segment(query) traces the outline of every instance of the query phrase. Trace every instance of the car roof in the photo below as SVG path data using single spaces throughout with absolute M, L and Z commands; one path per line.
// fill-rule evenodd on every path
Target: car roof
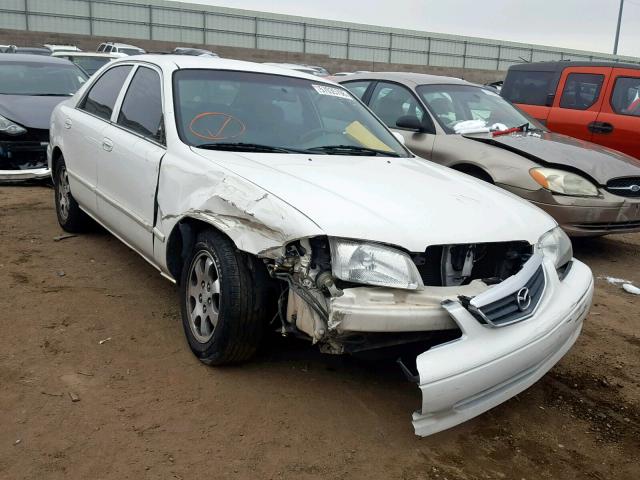
M 30 54 L 10 53 L 0 53 L 0 61 L 3 62 L 24 63 L 63 64 L 67 65 L 71 63 L 66 59 L 49 56 L 35 55 Z
M 116 58 L 122 58 L 111 53 L 103 52 L 97 52 L 75 51 L 57 51 L 52 53 L 52 57 L 70 56 L 77 57 L 91 57 Z
M 103 45 L 109 45 L 114 46 L 118 48 L 132 48 L 140 50 L 144 50 L 142 48 L 137 46 L 128 44 L 113 42 L 103 42 L 98 46 Z
M 132 56 L 121 58 L 109 64 L 113 66 L 121 63 L 140 62 L 150 63 L 158 66 L 165 70 L 192 69 L 231 70 L 237 71 L 261 73 L 305 79 L 325 83 L 335 83 L 316 76 L 295 70 L 259 63 L 215 57 L 207 57 L 167 54 L 160 55 L 154 54 L 146 54 Z
M 449 84 L 476 86 L 477 85 L 461 79 L 453 77 L 441 76 L 427 74 L 407 72 L 368 72 L 366 73 L 355 73 L 345 76 L 339 80 L 342 82 L 361 80 L 385 80 L 398 82 L 415 87 L 415 86 L 433 84 Z
M 640 64 L 625 63 L 619 62 L 590 62 L 570 61 L 539 62 L 518 64 L 510 67 L 509 70 L 528 71 L 539 71 L 558 72 L 570 67 L 606 67 L 621 68 L 640 69 Z

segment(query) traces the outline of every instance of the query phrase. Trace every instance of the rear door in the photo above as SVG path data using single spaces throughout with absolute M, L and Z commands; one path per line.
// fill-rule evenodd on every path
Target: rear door
M 553 107 L 549 113 L 547 120 L 549 130 L 591 142 L 593 135 L 593 124 L 596 120 L 602 106 L 607 83 L 613 69 L 609 67 L 570 67 L 564 69 L 561 76 L 557 93 L 555 97 Z
M 139 65 L 130 77 L 130 81 L 121 94 L 112 118 L 112 123 L 103 131 L 102 144 L 104 151 L 98 166 L 97 202 L 100 219 L 118 236 L 147 259 L 153 259 L 153 237 L 155 197 L 160 162 L 166 151 L 165 145 L 161 77 L 160 71 L 150 66 Z
M 97 180 L 97 167 L 98 159 L 102 151 L 101 146 L 103 132 L 107 127 L 114 109 L 118 95 L 132 67 L 131 65 L 119 65 L 106 71 L 89 88 L 88 92 L 76 108 L 64 108 L 64 138 L 63 153 L 69 176 L 70 185 L 74 196 L 83 208 L 94 214 L 97 210 L 96 205 L 95 191 Z
M 601 111 L 594 126 L 593 142 L 597 143 L 622 152 L 640 159 L 640 70 L 619 68 L 614 68 L 611 80 L 607 89 Z

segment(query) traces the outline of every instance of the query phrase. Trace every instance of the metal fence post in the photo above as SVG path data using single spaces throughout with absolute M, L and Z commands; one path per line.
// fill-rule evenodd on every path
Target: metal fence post
M 430 66 L 431 54 L 431 39 L 430 37 L 426 37 L 427 43 L 427 48 L 426 52 L 427 56 L 427 60 L 426 65 L 429 66 Z
M 202 15 L 202 42 L 203 46 L 206 46 L 207 42 L 207 12 L 203 10 Z
M 389 34 L 389 45 L 388 58 L 388 62 L 389 64 L 392 63 L 392 58 L 393 40 L 393 34 L 391 31 Z
M 306 54 L 307 50 L 307 22 L 303 23 L 303 54 Z
M 153 14 L 152 12 L 153 8 L 151 4 L 148 5 L 149 21 L 149 39 L 152 40 L 153 38 L 153 33 L 152 35 L 153 29 L 152 31 L 153 25 L 152 27 Z
M 463 60 L 462 68 L 464 71 L 466 67 L 467 53 L 468 42 L 466 41 L 464 41 Z
M 530 63 L 532 63 L 534 58 L 534 50 L 535 49 L 531 48 L 530 55 Z
M 500 64 L 501 58 L 502 46 L 500 45 L 498 45 L 497 66 L 496 70 L 500 71 Z
M 347 60 L 350 59 L 350 53 L 351 35 L 351 29 L 349 28 L 347 28 L 347 45 L 346 43 L 347 50 L 347 54 L 346 56 Z
M 93 2 L 90 0 L 88 2 L 89 22 L 89 33 L 92 37 L 93 33 Z
M 29 31 L 29 15 L 28 0 L 24 0 L 24 6 L 25 24 L 26 30 Z
M 258 49 L 258 24 L 259 20 L 258 17 L 254 17 L 254 48 L 257 49 Z

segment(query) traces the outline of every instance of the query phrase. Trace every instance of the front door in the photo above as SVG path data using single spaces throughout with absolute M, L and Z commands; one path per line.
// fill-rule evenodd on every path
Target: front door
M 603 103 L 604 93 L 613 68 L 607 67 L 570 67 L 563 70 L 559 85 L 558 94 L 555 98 L 553 106 L 548 116 L 547 123 L 548 128 L 552 131 L 588 141 L 593 141 L 593 124 L 597 118 Z
M 160 73 L 154 69 L 143 66 L 138 66 L 121 97 L 111 125 L 104 131 L 102 141 L 103 155 L 98 167 L 97 203 L 100 217 L 107 227 L 138 252 L 150 261 L 153 257 L 153 237 L 155 198 L 160 162 L 165 153 L 164 138 L 162 94 Z
M 630 69 L 614 68 L 612 79 L 606 93 L 606 99 L 598 116 L 593 141 L 597 143 L 622 152 L 640 159 L 640 70 Z
M 418 132 L 398 127 L 396 122 L 402 117 L 416 117 L 420 123 L 425 124 L 428 114 L 414 94 L 407 88 L 396 83 L 380 81 L 376 85 L 368 102 L 371 110 L 392 130 L 401 134 L 405 141 L 405 145 L 415 154 L 426 159 L 431 159 L 435 136 L 431 133 Z

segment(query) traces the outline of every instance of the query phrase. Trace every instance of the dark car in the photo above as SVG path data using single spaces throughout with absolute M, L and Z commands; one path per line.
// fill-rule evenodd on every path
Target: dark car
M 46 178 L 50 175 L 47 166 L 46 150 L 49 142 L 49 124 L 51 113 L 57 104 L 72 95 L 87 80 L 87 75 L 71 62 L 58 58 L 19 54 L 0 54 L 0 181 L 11 181 Z

